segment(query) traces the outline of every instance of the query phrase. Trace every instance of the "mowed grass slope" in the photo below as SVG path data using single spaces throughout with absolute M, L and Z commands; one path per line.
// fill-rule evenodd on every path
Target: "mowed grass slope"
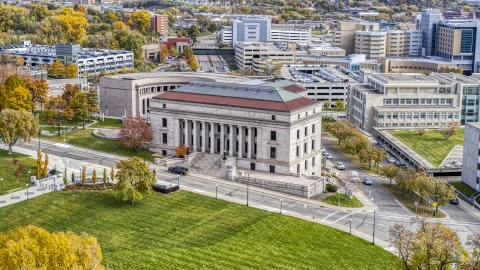
M 157 194 L 137 202 L 133 205 L 119 201 L 112 192 L 66 191 L 53 193 L 5 207 L 0 208 L 0 232 L 6 233 L 18 226 L 30 224 L 40 226 L 50 231 L 73 231 L 77 233 L 86 232 L 97 237 L 101 245 L 104 257 L 103 265 L 112 269 L 383 269 L 396 269 L 397 258 L 387 251 L 364 240 L 325 226 L 291 217 L 248 207 L 184 191 L 177 192 L 168 196 Z
M 30 156 L 21 154 L 14 152 L 16 147 L 15 145 L 13 148 L 13 152 L 10 156 L 7 150 L 0 149 L 0 178 L 3 178 L 3 189 L 5 194 L 13 192 L 22 189 L 26 188 L 26 184 L 30 182 L 28 171 L 32 171 L 31 172 L 33 176 L 36 172 L 36 159 L 31 158 Z M 25 169 L 21 170 L 17 179 L 15 172 L 19 167 L 22 163 Z M 17 164 L 15 165 L 12 161 L 17 158 Z M 0 188 L 0 195 L 1 193 L 1 186 Z M 1 215 L 0 216 L 0 220 L 2 220 Z
M 464 145 L 464 129 L 459 129 L 456 135 L 453 135 L 447 140 L 440 134 L 438 130 L 427 130 L 423 136 L 419 135 L 418 131 L 406 130 L 389 130 L 389 132 L 435 166 L 439 166 L 455 145 Z

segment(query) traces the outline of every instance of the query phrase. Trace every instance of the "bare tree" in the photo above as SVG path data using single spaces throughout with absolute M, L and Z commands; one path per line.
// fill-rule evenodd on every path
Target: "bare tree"
M 395 248 L 398 253 L 398 257 L 400 258 L 403 269 L 410 269 L 410 266 L 412 258 L 415 253 L 416 247 L 415 248 L 416 242 L 416 237 L 415 233 L 407 228 L 403 224 L 395 223 L 389 230 L 389 238 L 390 246 Z
M 360 182 L 358 176 L 353 175 L 351 171 L 345 171 L 347 172 L 337 174 L 338 178 L 337 179 L 337 184 L 338 188 L 342 190 L 345 194 L 345 200 L 347 197 L 349 192 L 353 192 L 354 190 L 358 189 Z
M 466 245 L 473 251 L 470 254 L 470 258 L 466 261 L 464 265 L 462 265 L 462 269 L 475 270 L 480 269 L 480 234 L 476 233 L 468 236 Z
M 448 140 L 452 135 L 456 135 L 457 131 L 459 127 L 459 123 L 455 121 L 453 122 L 448 124 L 444 127 L 439 130 L 439 133 L 443 136 L 445 140 Z

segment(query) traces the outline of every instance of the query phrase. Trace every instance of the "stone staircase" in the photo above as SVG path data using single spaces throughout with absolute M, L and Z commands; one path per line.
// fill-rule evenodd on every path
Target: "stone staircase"
M 214 154 L 206 153 L 202 155 L 200 159 L 199 159 L 195 162 L 194 167 L 199 169 L 193 169 L 193 172 L 197 171 L 196 170 L 200 173 L 207 174 L 212 167 L 221 157 L 222 156 L 218 154 Z

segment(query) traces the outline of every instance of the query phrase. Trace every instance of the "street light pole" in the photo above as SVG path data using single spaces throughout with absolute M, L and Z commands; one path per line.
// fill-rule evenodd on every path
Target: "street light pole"
M 374 209 L 374 215 L 373 230 L 373 239 L 372 244 L 375 245 L 375 220 L 376 222 L 375 217 L 376 212 Z
M 3 178 L 0 178 L 1 187 L 2 191 L 2 195 L 4 195 L 3 182 Z
M 40 117 L 38 112 L 37 114 L 39 126 L 38 139 L 38 144 L 39 142 L 38 147 L 39 152 L 40 150 L 40 144 L 41 142 L 40 133 L 41 135 L 40 130 L 41 132 L 40 125 Z
M 64 140 L 64 148 L 66 148 L 65 144 L 66 142 L 66 136 L 65 127 L 65 123 L 63 126 Z
M 350 215 L 349 222 L 350 220 L 350 230 L 349 234 L 351 235 L 351 230 L 352 216 L 354 214 Z
M 306 212 L 307 206 L 308 205 L 304 204 L 304 216 L 306 216 Z
M 246 204 L 248 207 L 249 203 L 249 174 L 248 172 L 247 185 L 247 202 Z
M 29 184 L 26 184 L 27 192 L 27 200 L 29 200 L 29 194 L 28 190 Z
M 218 184 L 215 185 L 216 189 L 216 197 L 215 197 L 217 200 L 218 196 Z
M 436 180 L 435 191 L 435 207 L 434 211 L 433 216 L 436 216 L 436 213 L 438 209 L 438 204 L 437 200 L 438 194 L 437 195 L 438 189 L 438 180 Z
M 280 214 L 282 214 L 283 200 L 284 199 L 280 199 L 281 205 L 280 210 Z

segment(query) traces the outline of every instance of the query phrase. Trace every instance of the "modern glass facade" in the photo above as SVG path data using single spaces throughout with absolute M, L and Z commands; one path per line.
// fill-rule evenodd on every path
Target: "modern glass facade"
M 462 91 L 462 96 L 461 125 L 465 125 L 465 123 L 470 122 L 479 122 L 478 114 L 479 116 L 480 85 L 464 85 Z
M 64 43 L 58 43 L 56 46 L 56 59 L 63 62 L 66 66 L 72 63 L 76 65 L 77 65 L 78 60 L 78 56 L 81 50 L 80 44 Z

